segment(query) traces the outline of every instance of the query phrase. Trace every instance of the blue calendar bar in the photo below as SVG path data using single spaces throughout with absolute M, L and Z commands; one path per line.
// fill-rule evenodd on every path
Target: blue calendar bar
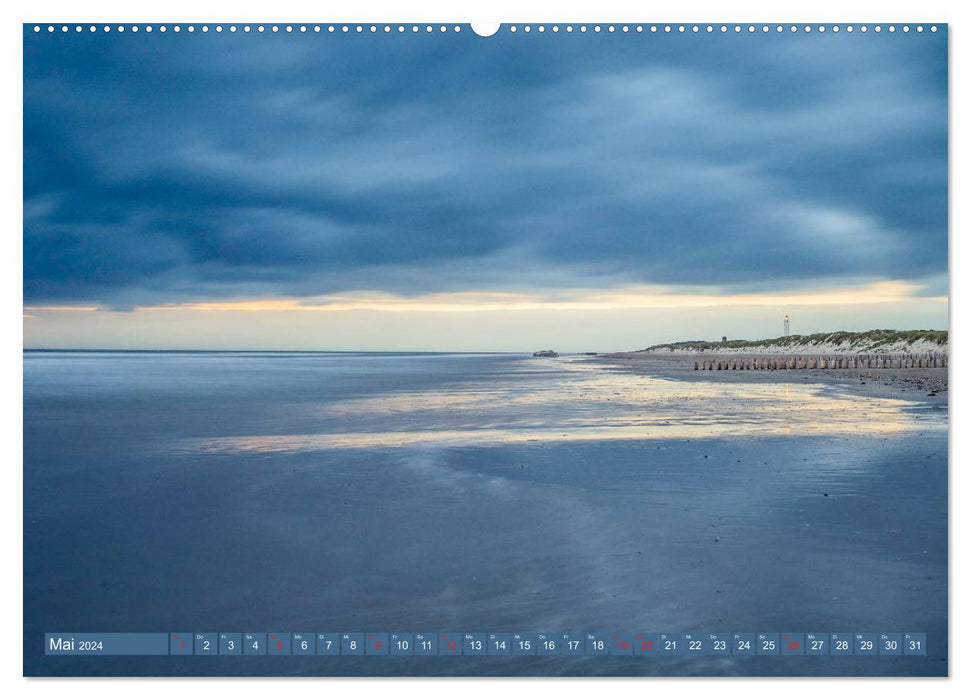
M 45 633 L 45 655 L 56 656 L 156 655 L 170 655 L 170 633 Z M 191 634 L 186 640 L 191 644 L 192 640 Z
M 91 633 L 47 633 L 43 639 L 47 656 L 98 656 L 121 655 L 161 656 L 289 656 L 392 657 L 435 656 L 527 657 L 544 656 L 620 656 L 641 657 L 716 656 L 788 657 L 797 656 L 853 656 L 883 658 L 927 655 L 926 633 L 906 632 L 724 632 L 706 633 L 638 632 L 580 633 L 460 632 L 414 632 L 247 632 Z

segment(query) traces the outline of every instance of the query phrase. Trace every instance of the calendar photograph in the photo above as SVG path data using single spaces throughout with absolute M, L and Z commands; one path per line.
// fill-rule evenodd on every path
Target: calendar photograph
M 803 677 L 948 676 L 949 259 L 948 254 L 948 24 L 880 22 L 810 24 L 503 23 L 499 24 L 161 23 L 23 24 L 23 676 L 337 676 L 746 676 Z

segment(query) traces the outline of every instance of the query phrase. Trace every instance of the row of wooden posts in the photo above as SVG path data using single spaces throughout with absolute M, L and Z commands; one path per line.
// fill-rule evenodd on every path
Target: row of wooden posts
M 695 360 L 694 370 L 804 370 L 827 369 L 863 369 L 872 368 L 883 369 L 926 368 L 947 367 L 947 353 L 922 353 L 922 354 L 798 356 L 784 357 L 772 356 L 747 359 L 734 358 Z

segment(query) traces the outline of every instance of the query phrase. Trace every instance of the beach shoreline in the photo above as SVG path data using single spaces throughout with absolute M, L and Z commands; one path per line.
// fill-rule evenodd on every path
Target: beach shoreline
M 861 398 L 808 372 L 810 384 L 785 387 L 797 372 L 697 371 L 669 362 L 574 356 L 535 359 L 522 355 L 436 355 L 432 356 L 40 353 L 24 356 L 24 674 L 29 675 L 501 675 L 947 675 L 947 411 L 912 402 Z M 46 657 L 39 642 L 49 630 L 171 630 L 198 629 L 458 630 L 563 633 L 827 631 L 880 630 L 925 632 L 929 656 L 883 657 L 532 657 L 267 657 L 264 663 L 219 656 L 201 666 L 198 658 Z
M 944 408 L 948 406 L 948 368 L 895 368 L 736 370 L 701 369 L 702 363 L 711 360 L 719 362 L 750 359 L 752 354 L 698 353 L 667 353 L 619 352 L 587 357 L 584 361 L 595 362 L 615 370 L 682 381 L 701 381 L 740 383 L 824 384 L 837 386 L 862 396 L 920 401 Z M 697 361 L 699 369 L 694 369 Z

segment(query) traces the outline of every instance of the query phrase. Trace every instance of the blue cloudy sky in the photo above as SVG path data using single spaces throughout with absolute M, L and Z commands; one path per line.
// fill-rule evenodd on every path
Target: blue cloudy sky
M 679 338 L 774 336 L 781 332 L 781 314 L 791 313 L 795 332 L 880 327 L 947 327 L 947 32 L 735 35 L 508 33 L 482 39 L 469 31 L 426 34 L 130 33 L 35 34 L 27 27 L 24 48 L 24 334 L 27 347 L 199 347 L 346 349 L 627 349 Z

